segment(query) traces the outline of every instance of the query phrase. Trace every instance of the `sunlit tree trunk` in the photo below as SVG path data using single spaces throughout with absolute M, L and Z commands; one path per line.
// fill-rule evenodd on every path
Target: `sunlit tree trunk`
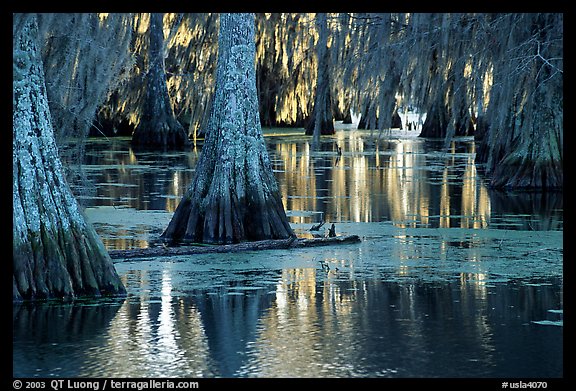
M 172 219 L 162 237 L 170 241 L 217 243 L 231 243 L 249 240 L 282 239 L 292 236 L 293 232 L 286 217 L 278 186 L 272 170 L 261 129 L 258 107 L 255 70 L 255 23 L 253 14 L 222 14 L 220 18 L 219 49 L 216 80 L 215 95 L 205 140 L 193 182 L 177 208 Z
M 318 140 L 321 135 L 335 134 L 333 119 L 332 106 L 332 99 L 330 91 L 329 56 L 328 47 L 328 34 L 327 17 L 326 13 L 318 13 L 316 19 L 316 23 L 318 27 L 319 35 L 317 46 L 317 74 L 316 89 L 313 110 L 306 128 L 306 135 L 313 135 L 314 139 Z
M 429 92 L 430 96 L 430 102 L 426 117 L 421 130 L 420 137 L 439 138 L 444 138 L 449 141 L 455 136 L 464 136 L 471 135 L 474 130 L 469 113 L 469 101 L 467 97 L 467 92 L 466 81 L 464 77 L 464 67 L 463 54 L 459 52 L 455 53 L 456 59 L 455 63 L 449 66 L 449 75 L 446 80 L 442 74 L 445 70 L 439 69 L 437 62 L 438 61 L 436 53 L 433 54 L 432 63 L 430 67 L 432 87 Z
M 181 124 L 177 121 L 172 108 L 166 82 L 164 52 L 163 13 L 152 13 L 150 17 L 150 23 L 148 32 L 150 41 L 148 57 L 149 61 L 148 72 L 145 78 L 145 93 L 141 119 L 134 131 L 132 138 L 132 145 L 137 147 L 158 148 L 179 148 L 190 144 L 187 133 Z
M 85 296 L 96 297 L 106 295 L 125 294 L 125 290 L 105 248 L 92 226 L 86 223 L 77 203 L 64 177 L 54 137 L 38 43 L 38 31 L 35 16 L 15 15 L 15 23 L 20 25 L 15 31 L 13 53 L 13 263 L 13 300 L 28 300 L 57 298 L 70 299 Z

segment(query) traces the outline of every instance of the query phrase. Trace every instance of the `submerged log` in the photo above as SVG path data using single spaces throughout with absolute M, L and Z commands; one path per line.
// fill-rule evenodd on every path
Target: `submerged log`
M 338 244 L 347 244 L 358 243 L 361 241 L 358 235 L 348 235 L 346 236 L 329 237 L 310 239 L 297 239 L 293 237 L 286 239 L 253 241 L 234 244 L 218 245 L 208 245 L 204 244 L 194 245 L 186 245 L 171 247 L 162 246 L 127 250 L 112 250 L 108 252 L 112 259 L 128 259 L 190 255 L 212 253 L 222 253 L 265 250 L 324 246 Z

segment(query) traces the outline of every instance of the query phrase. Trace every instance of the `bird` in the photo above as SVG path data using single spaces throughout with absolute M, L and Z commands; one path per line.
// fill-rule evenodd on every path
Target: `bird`
M 328 233 L 328 237 L 336 237 L 335 225 L 333 222 L 330 228 Z

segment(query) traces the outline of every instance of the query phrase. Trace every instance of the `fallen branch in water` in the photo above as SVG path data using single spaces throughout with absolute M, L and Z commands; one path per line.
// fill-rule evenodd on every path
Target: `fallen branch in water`
M 174 256 L 214 253 L 222 253 L 246 251 L 254 251 L 274 249 L 300 248 L 305 247 L 324 246 L 336 244 L 344 244 L 357 243 L 361 241 L 358 235 L 350 235 L 346 236 L 328 237 L 309 239 L 297 239 L 293 238 L 277 240 L 266 240 L 223 245 L 185 245 L 172 247 L 164 246 L 125 250 L 110 250 L 109 252 L 111 259 L 127 259 Z

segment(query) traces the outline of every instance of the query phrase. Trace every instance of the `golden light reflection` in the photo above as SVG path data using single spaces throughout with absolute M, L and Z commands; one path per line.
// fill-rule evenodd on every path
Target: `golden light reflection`
M 104 245 L 107 249 L 122 250 L 132 249 L 137 248 L 147 248 L 149 245 L 149 241 L 145 239 L 138 239 L 138 237 L 143 237 L 148 233 L 144 228 L 139 230 L 121 231 L 115 231 L 113 238 L 101 236 L 102 241 Z
M 369 222 L 392 221 L 395 226 L 403 228 L 432 227 L 487 228 L 491 212 L 488 190 L 478 175 L 474 161 L 475 149 L 473 142 L 452 143 L 449 153 L 428 152 L 424 140 L 413 138 L 374 141 L 366 132 L 340 129 L 332 139 L 332 144 L 324 142 L 321 151 L 313 151 L 307 139 L 292 138 L 293 133 L 282 132 L 266 137 L 274 145 L 269 151 L 284 204 L 291 223 L 344 222 Z M 162 210 L 173 213 L 193 180 L 195 166 L 200 153 L 199 147 L 190 152 L 155 155 L 135 152 L 131 148 L 125 149 L 121 145 L 98 152 L 101 156 L 94 167 L 100 170 L 97 179 L 99 205 L 134 208 L 138 210 Z M 128 238 L 130 233 L 116 235 L 118 240 L 109 239 L 105 244 L 111 248 L 126 249 L 134 246 L 143 247 L 147 245 L 144 232 L 138 231 L 133 239 Z
M 365 349 L 385 348 L 396 343 L 386 338 L 405 337 L 411 339 L 406 354 L 417 354 L 422 347 L 431 344 L 429 333 L 423 321 L 427 316 L 451 317 L 455 311 L 463 313 L 463 318 L 471 320 L 472 339 L 477 339 L 482 352 L 490 353 L 493 349 L 490 337 L 491 329 L 486 319 L 476 316 L 476 311 L 487 306 L 486 289 L 483 283 L 475 283 L 472 278 L 461 280 L 465 285 L 458 301 L 453 299 L 447 287 L 429 289 L 412 283 L 390 284 L 377 280 L 345 281 L 320 275 L 323 271 L 311 269 L 286 269 L 276 286 L 275 293 L 276 299 L 262 316 L 255 341 L 250 344 L 250 351 L 243 369 L 252 376 L 265 377 L 305 377 L 358 375 L 358 369 L 365 364 L 354 361 L 354 357 L 366 357 Z M 460 331 L 447 328 L 446 335 Z M 397 322 L 402 322 L 402 328 L 397 328 Z M 390 333 L 387 324 L 395 331 Z
M 443 228 L 450 228 L 450 191 L 448 181 L 448 167 L 445 167 L 443 171 L 442 177 L 442 181 L 440 199 L 440 221 L 439 226 Z
M 490 202 L 487 188 L 478 177 L 474 161 L 475 150 L 473 142 L 457 146 L 454 141 L 447 153 L 437 154 L 426 152 L 424 141 L 417 139 L 401 139 L 376 142 L 370 140 L 366 133 L 358 131 L 340 131 L 335 134 L 333 151 L 311 152 L 308 143 L 276 143 L 274 152 L 281 163 L 275 167 L 286 209 L 292 212 L 290 219 L 293 223 L 314 223 L 320 221 L 319 216 L 329 222 L 369 222 L 390 220 L 400 227 L 439 227 L 486 228 L 490 217 Z M 341 148 L 341 157 L 336 152 L 336 146 Z
M 344 351 L 353 349 L 354 328 L 353 319 L 349 316 L 355 305 L 360 303 L 353 298 L 352 290 L 343 291 L 332 278 L 321 284 L 317 284 L 318 270 L 309 268 L 307 269 L 285 269 L 275 291 L 276 299 L 273 305 L 267 310 L 260 323 L 262 327 L 254 344 L 254 359 L 258 364 L 258 372 L 254 375 L 266 377 L 299 376 L 317 376 L 327 369 L 330 362 L 329 357 L 335 354 L 344 354 Z M 326 336 L 341 335 L 338 344 L 341 350 L 337 352 L 325 345 Z

